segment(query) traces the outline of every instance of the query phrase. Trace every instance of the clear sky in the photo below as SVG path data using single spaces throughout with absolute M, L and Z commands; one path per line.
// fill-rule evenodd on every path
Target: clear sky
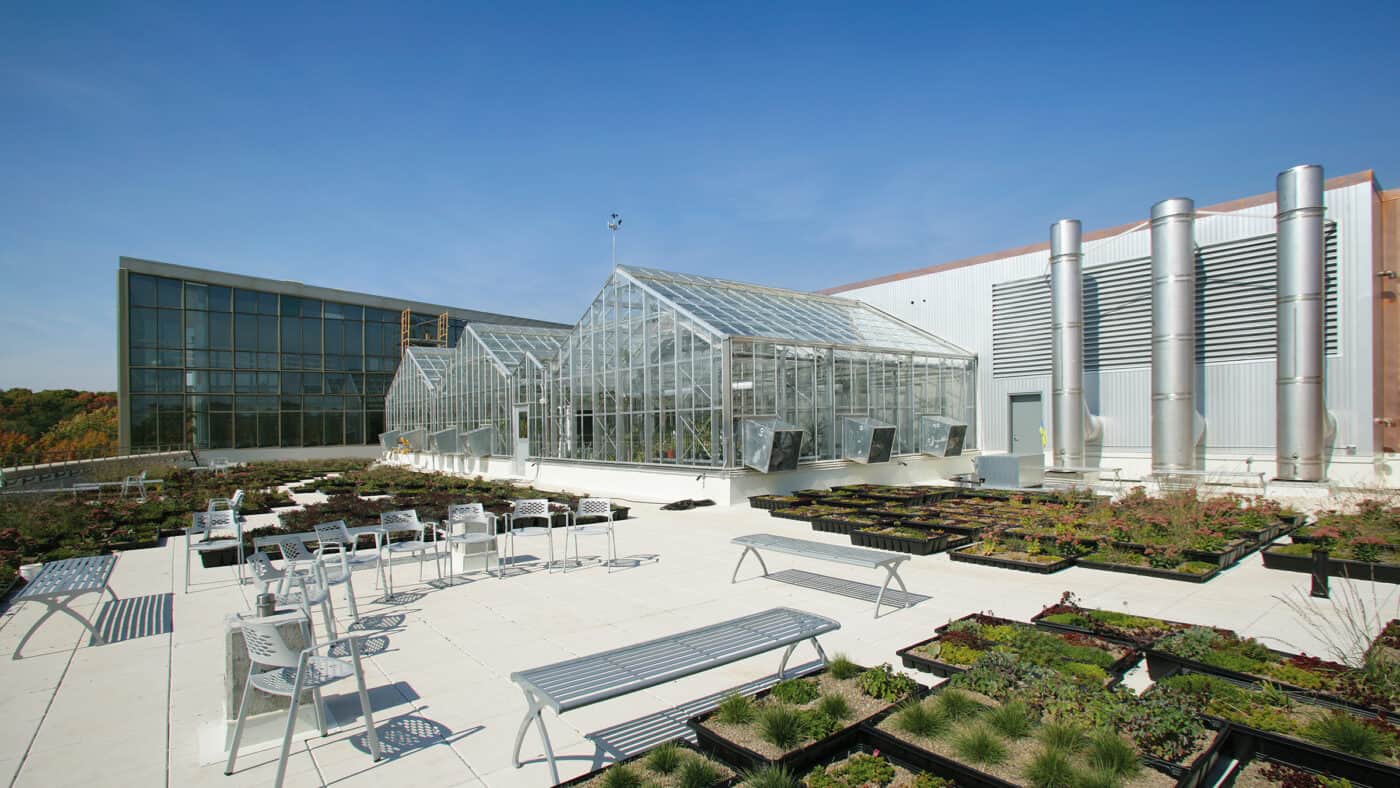
M 1203 204 L 1270 191 L 1277 171 L 1299 163 L 1320 163 L 1334 176 L 1372 167 L 1385 188 L 1400 180 L 1398 43 L 1400 2 L 1369 3 L 1108 3 L 824 3 L 476 4 L 472 3 L 0 3 L 0 386 L 115 388 L 115 269 L 124 255 L 569 322 L 580 316 L 609 271 L 608 214 L 623 214 L 618 261 L 809 290 L 1043 240 L 1052 220 L 1073 216 L 1092 228 L 1143 219 L 1155 200 L 1184 195 Z

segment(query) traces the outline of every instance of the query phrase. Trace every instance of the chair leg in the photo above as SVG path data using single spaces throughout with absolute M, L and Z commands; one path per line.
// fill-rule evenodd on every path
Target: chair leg
M 304 656 L 298 666 L 290 699 L 290 706 L 284 732 L 274 784 L 274 788 L 281 788 L 284 779 L 295 727 L 298 703 L 302 693 L 305 671 L 305 660 Z
M 225 775 L 232 775 L 240 744 L 247 712 L 249 697 L 252 690 L 252 665 L 249 672 L 246 678 L 245 687 L 239 707 L 239 712 L 232 739 L 226 764 Z
M 186 556 L 185 579 L 185 585 L 184 592 L 188 594 L 190 582 L 191 556 L 191 545 L 192 535 L 187 533 L 186 538 Z
M 328 729 L 322 694 L 320 688 L 312 689 L 313 701 L 313 707 L 320 735 L 324 737 L 328 736 Z
M 352 659 L 354 665 L 359 697 L 366 728 L 366 735 L 373 759 L 376 762 L 382 759 L 380 747 L 372 716 L 372 710 L 367 690 L 359 647 L 358 639 L 352 638 L 349 642 Z
M 353 567 L 347 565 L 345 570 L 346 572 L 345 585 L 347 600 L 347 604 L 351 615 L 352 623 L 359 623 L 359 617 L 353 584 Z

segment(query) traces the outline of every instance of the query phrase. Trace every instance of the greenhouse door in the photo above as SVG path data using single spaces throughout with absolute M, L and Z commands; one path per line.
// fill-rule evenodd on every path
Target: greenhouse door
M 514 472 L 516 476 L 524 476 L 526 472 L 526 465 L 529 454 L 529 417 L 528 406 L 519 406 L 514 408 L 513 452 Z
M 1010 398 L 1010 438 L 1009 453 L 1015 455 L 1043 453 L 1042 437 L 1042 426 L 1043 422 L 1041 398 L 1040 394 L 1012 394 Z

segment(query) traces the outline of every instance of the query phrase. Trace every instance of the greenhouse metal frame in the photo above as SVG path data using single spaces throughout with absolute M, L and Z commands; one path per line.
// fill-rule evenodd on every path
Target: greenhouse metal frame
M 843 446 L 843 418 L 894 428 L 893 455 L 918 453 L 920 416 L 946 416 L 969 425 L 965 446 L 974 447 L 976 356 L 961 348 L 859 301 L 643 268 L 618 266 L 572 331 L 470 324 L 437 393 L 444 426 L 494 428 L 494 454 L 509 455 L 515 432 L 509 429 L 514 408 L 528 408 L 530 455 L 536 458 L 719 469 L 743 467 L 742 421 L 764 420 L 802 430 L 799 462 L 853 458 L 854 447 Z M 399 390 L 390 389 L 389 428 L 404 430 L 417 425 L 406 418 L 418 411 L 393 405 L 397 394 L 415 396 L 412 386 Z M 499 333 L 531 335 L 535 344 L 501 349 Z

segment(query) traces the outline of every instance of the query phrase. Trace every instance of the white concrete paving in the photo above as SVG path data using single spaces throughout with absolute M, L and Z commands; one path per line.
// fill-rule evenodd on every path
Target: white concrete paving
M 499 580 L 474 571 L 452 588 L 417 582 L 414 566 L 398 567 L 395 601 L 384 602 L 369 570 L 356 574 L 357 601 L 383 648 L 366 660 L 376 723 L 389 757 L 375 764 L 367 753 L 352 681 L 329 688 L 327 698 L 338 725 L 326 739 L 313 734 L 296 742 L 289 764 L 286 785 L 369 785 L 387 782 L 421 785 L 541 786 L 549 782 L 541 746 L 533 731 L 526 739 L 524 769 L 511 766 L 510 749 L 525 706 L 508 673 L 785 604 L 840 620 L 844 628 L 823 638 L 826 649 L 868 664 L 894 661 L 894 650 L 931 635 L 933 627 L 976 610 L 1025 619 L 1072 590 L 1083 603 L 1232 628 L 1286 648 L 1322 653 L 1324 646 L 1281 601 L 1306 592 L 1307 576 L 1265 570 L 1257 553 L 1204 586 L 1077 568 L 1046 577 L 951 562 L 945 555 L 909 560 L 902 573 L 910 591 L 930 597 L 912 609 L 889 611 L 874 620 L 870 602 L 756 577 L 758 566 L 748 561 L 738 584 L 728 582 L 739 551 L 727 542 L 736 535 L 768 531 L 841 544 L 849 540 L 747 508 L 715 507 L 675 513 L 637 504 L 633 518 L 618 525 L 618 550 L 637 565 L 611 572 L 589 560 L 603 541 L 584 540 L 585 567 L 565 572 L 517 571 Z M 224 617 L 249 608 L 254 587 L 236 585 L 233 568 L 203 570 L 195 561 L 193 589 L 184 594 L 184 541 L 176 537 L 160 548 L 122 554 L 111 582 L 119 597 L 174 593 L 173 632 L 95 647 L 72 619 L 54 617 L 30 640 L 21 659 L 11 659 L 16 643 L 44 609 L 33 603 L 13 606 L 0 617 L 0 781 L 19 786 L 120 785 L 236 786 L 268 784 L 275 769 L 276 749 L 245 751 L 233 776 L 227 778 L 211 749 L 223 718 Z M 558 717 L 545 715 L 564 779 L 652 743 L 701 707 L 695 701 L 770 677 L 777 664 L 776 652 Z M 773 554 L 767 558 L 772 571 L 792 568 L 863 583 L 879 583 L 878 572 Z M 1396 588 L 1358 583 L 1361 595 L 1386 618 L 1397 615 Z M 95 619 L 98 601 L 88 596 L 77 609 Z M 1336 619 L 1342 593 L 1318 608 Z M 349 614 L 337 588 L 337 614 Z

